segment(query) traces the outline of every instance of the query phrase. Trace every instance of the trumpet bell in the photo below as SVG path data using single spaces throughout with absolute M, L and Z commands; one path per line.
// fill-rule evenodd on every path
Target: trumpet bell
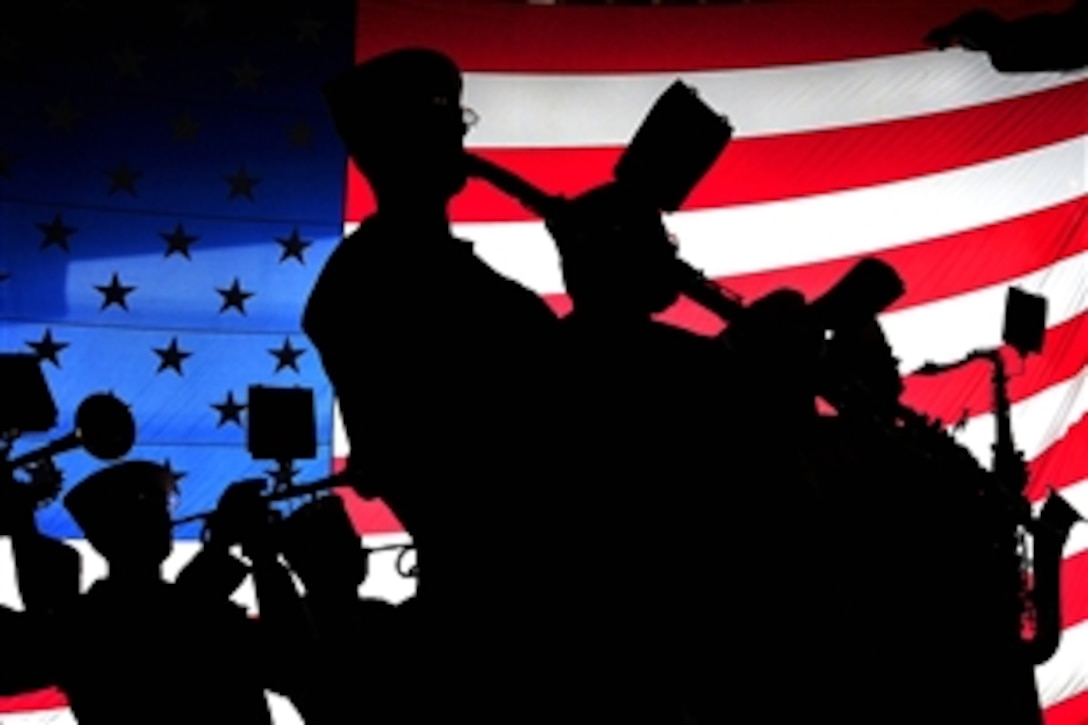
M 75 415 L 76 433 L 81 444 L 86 451 L 97 458 L 104 460 L 110 460 L 118 458 L 129 452 L 134 444 L 136 432 L 134 419 L 126 405 L 116 397 L 107 393 L 99 393 L 90 396 L 81 403 Z
M 75 414 L 75 430 L 43 447 L 6 462 L 6 467 L 11 470 L 48 459 L 52 456 L 81 446 L 91 455 L 102 460 L 113 460 L 127 454 L 135 441 L 136 429 L 135 422 L 126 404 L 110 393 L 99 393 L 90 396 L 81 403 Z
M 1084 520 L 1083 516 L 1063 497 L 1052 489 L 1049 494 L 1038 516 L 1040 522 L 1060 531 L 1067 531 L 1075 524 Z

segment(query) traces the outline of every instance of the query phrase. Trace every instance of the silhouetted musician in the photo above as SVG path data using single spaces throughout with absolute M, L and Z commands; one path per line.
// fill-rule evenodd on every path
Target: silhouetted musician
M 223 600 L 213 600 L 162 579 L 160 568 L 173 546 L 168 496 L 175 480 L 167 469 L 149 462 L 131 461 L 105 468 L 74 487 L 63 501 L 91 544 L 108 561 L 108 575 L 68 601 L 52 600 L 46 608 L 17 613 L 6 612 L 3 618 L 5 653 L 19 666 L 6 668 L 0 680 L 0 689 L 5 695 L 57 686 L 64 692 L 78 721 L 85 725 L 125 722 L 192 723 L 209 719 L 270 725 L 271 720 L 264 689 L 290 693 L 294 657 L 279 651 L 273 628 L 283 624 L 286 633 L 298 632 L 297 622 L 277 622 L 276 607 L 270 607 L 260 623 L 249 620 L 243 608 Z
M 823 447 L 830 549 L 837 552 L 836 566 L 827 571 L 838 609 L 827 620 L 839 635 L 839 649 L 847 660 L 871 663 L 854 674 L 858 687 L 873 703 L 902 701 L 901 716 L 912 721 L 950 718 L 1029 725 L 1041 722 L 1033 669 L 1021 644 L 1019 586 L 1013 534 L 990 473 L 938 425 L 902 406 L 899 400 L 904 388 L 898 375 L 897 362 L 877 320 L 840 332 L 830 341 L 826 364 L 837 373 L 840 415 L 816 442 Z M 876 551 L 880 564 L 873 566 Z
M 307 609 L 314 621 L 317 638 L 292 701 L 309 725 L 363 721 L 377 725 L 392 725 L 408 721 L 408 704 L 415 686 L 410 668 L 418 644 L 411 639 L 417 632 L 410 603 L 397 607 L 385 601 L 359 598 L 359 589 L 368 574 L 368 557 L 339 496 L 329 495 L 303 505 L 284 520 L 277 537 L 279 549 L 305 589 Z
M 333 251 L 313 290 L 304 313 L 303 328 L 315 345 L 337 396 L 351 450 L 354 487 L 365 495 L 381 497 L 405 525 L 419 551 L 420 580 L 416 596 L 431 630 L 415 666 L 430 668 L 450 699 L 450 712 L 478 712 L 481 692 L 492 692 L 491 679 L 511 673 L 510 658 L 532 656 L 499 622 L 514 621 L 511 611 L 529 605 L 536 582 L 523 547 L 539 541 L 539 494 L 521 477 L 542 475 L 550 438 L 545 435 L 549 344 L 558 320 L 538 296 L 494 270 L 474 253 L 471 243 L 453 236 L 447 205 L 467 182 L 463 140 L 469 126 L 461 101 L 461 73 L 449 58 L 429 50 L 405 49 L 372 58 L 330 82 L 324 90 L 334 121 L 353 161 L 370 183 L 378 208 Z M 459 664 L 461 655 L 473 649 L 481 653 L 472 667 L 487 667 L 487 677 Z
M 554 716 L 570 722 L 678 723 L 685 704 L 684 626 L 700 590 L 687 566 L 694 554 L 685 543 L 721 525 L 702 516 L 708 458 L 721 442 L 715 430 L 728 411 L 719 392 L 729 374 L 725 351 L 715 340 L 653 319 L 677 301 L 684 283 L 675 265 L 677 253 L 655 207 L 620 185 L 605 185 L 575 199 L 571 220 L 584 213 L 572 240 L 559 238 L 565 286 L 574 308 L 562 321 L 562 454 L 567 478 L 579 484 L 564 488 L 566 503 L 553 538 L 556 626 L 548 629 L 557 658 L 564 649 L 580 652 L 555 676 L 568 711 Z

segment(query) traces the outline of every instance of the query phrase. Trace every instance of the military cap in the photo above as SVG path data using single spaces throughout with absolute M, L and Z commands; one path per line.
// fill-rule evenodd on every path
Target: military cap
M 175 491 L 174 478 L 167 467 L 148 461 L 127 461 L 106 467 L 87 477 L 70 490 L 63 500 L 64 505 L 78 525 L 86 532 L 104 524 L 110 524 L 126 517 L 135 510 L 142 510 L 150 505 L 156 507 L 165 506 Z
M 462 89 L 461 73 L 456 64 L 447 56 L 437 51 L 421 48 L 403 48 L 379 55 L 361 63 L 326 82 L 322 88 L 322 94 L 342 137 L 351 134 L 361 127 L 371 126 L 375 123 L 397 123 L 398 118 L 428 104 L 453 105 L 459 110 L 459 100 Z

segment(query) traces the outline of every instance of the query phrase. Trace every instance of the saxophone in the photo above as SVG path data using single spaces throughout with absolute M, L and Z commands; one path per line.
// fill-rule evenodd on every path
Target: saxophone
M 1022 612 L 1022 623 L 1029 625 L 1031 637 L 1023 641 L 1024 653 L 1029 661 L 1036 666 L 1047 662 L 1057 651 L 1061 637 L 1061 566 L 1064 548 L 1073 526 L 1084 519 L 1063 497 L 1051 488 L 1038 515 L 1032 516 L 1030 503 L 1025 494 L 1028 482 L 1028 470 L 1023 456 L 1013 441 L 1005 364 L 998 349 L 972 351 L 962 360 L 945 365 L 926 364 L 918 374 L 931 374 L 954 368 L 978 359 L 988 360 L 992 367 L 991 382 L 994 401 L 995 433 L 991 479 L 997 486 L 986 492 L 1002 504 L 1006 516 L 1004 523 L 1011 526 L 1019 562 Z M 1029 558 L 1025 534 L 1030 535 L 1033 549 Z
M 1064 547 L 1074 525 L 1084 518 L 1056 491 L 1049 489 L 1046 499 L 1037 517 L 1032 518 L 1024 529 L 1031 535 L 1033 549 L 1030 559 L 1031 574 L 1024 570 L 1022 578 L 1026 620 L 1034 631 L 1024 646 L 1029 659 L 1036 666 L 1048 661 L 1058 649 L 1062 632 L 1061 609 L 1061 579 L 1060 572 Z M 1009 412 L 1010 406 L 1006 390 L 1007 378 L 1003 361 L 998 351 L 988 351 L 987 356 L 993 366 L 992 380 L 995 402 L 996 433 L 994 447 L 993 469 L 1000 486 L 1023 496 L 1028 482 L 1027 468 L 1022 455 L 1013 442 Z

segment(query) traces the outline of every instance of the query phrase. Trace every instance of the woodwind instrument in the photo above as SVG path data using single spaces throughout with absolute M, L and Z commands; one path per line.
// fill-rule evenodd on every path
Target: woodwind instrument
M 1031 623 L 1032 637 L 1025 645 L 1032 664 L 1040 665 L 1048 661 L 1058 649 L 1062 630 L 1060 596 L 1061 582 L 1060 572 L 1064 546 L 1074 524 L 1084 519 L 1057 491 L 1049 489 L 1047 498 L 1039 514 L 1023 527 L 1017 526 L 1017 544 L 1021 554 L 1022 597 L 1025 608 L 1024 616 Z M 1003 359 L 998 351 L 994 350 L 984 356 L 992 363 L 992 383 L 995 406 L 996 433 L 994 446 L 993 471 L 1001 488 L 1024 497 L 1028 482 L 1028 470 L 1023 456 L 1013 441 L 1007 385 L 1008 380 Z M 1033 547 L 1029 558 L 1024 533 L 1030 533 Z M 1029 505 L 1025 496 L 1024 505 Z
M 1059 494 L 1051 488 L 1038 516 L 1032 516 L 1030 502 L 1026 497 L 1028 473 L 1022 452 L 1017 449 L 1013 437 L 1007 388 L 1008 379 L 1003 358 L 997 349 L 975 350 L 959 361 L 944 365 L 927 364 L 918 373 L 931 374 L 951 369 L 978 359 L 988 360 L 992 365 L 991 384 L 994 402 L 995 432 L 991 477 L 995 485 L 990 493 L 1005 503 L 1006 519 L 1019 562 L 1021 588 L 1022 616 L 1031 626 L 1031 638 L 1024 642 L 1025 654 L 1034 665 L 1044 664 L 1053 656 L 1059 646 L 1062 631 L 1060 597 L 1061 581 L 1060 573 L 1063 551 L 1073 525 L 1084 518 Z M 1031 534 L 1033 549 L 1029 557 L 1025 534 Z
M 350 470 L 346 468 L 338 472 L 313 482 L 291 486 L 282 490 L 276 490 L 261 497 L 265 502 L 273 502 L 286 500 L 297 497 L 310 496 L 327 491 L 331 489 L 349 484 L 351 480 Z M 174 520 L 171 525 L 177 526 L 209 519 L 213 514 L 215 510 L 209 510 L 193 514 Z

